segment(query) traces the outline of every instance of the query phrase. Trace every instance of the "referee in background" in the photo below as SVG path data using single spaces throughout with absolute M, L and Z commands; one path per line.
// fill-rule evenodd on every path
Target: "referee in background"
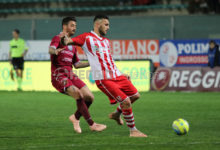
M 24 57 L 28 51 L 28 49 L 25 42 L 22 38 L 19 37 L 20 31 L 18 29 L 14 29 L 12 33 L 13 38 L 10 42 L 9 60 L 13 67 L 16 72 L 16 76 L 18 85 L 17 89 L 19 90 L 17 91 L 22 91 L 22 80 L 24 65 Z

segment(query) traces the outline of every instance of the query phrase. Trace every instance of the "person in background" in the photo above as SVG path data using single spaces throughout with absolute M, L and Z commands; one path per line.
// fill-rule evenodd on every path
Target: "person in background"
M 207 14 L 208 12 L 208 5 L 206 0 L 189 0 L 188 3 L 189 7 L 188 5 L 188 10 L 190 14 L 199 13 L 203 13 Z
M 13 38 L 10 42 L 9 60 L 10 62 L 13 66 L 13 68 L 16 72 L 16 76 L 18 85 L 17 89 L 19 90 L 17 91 L 22 91 L 22 81 L 24 65 L 24 57 L 27 53 L 28 51 L 28 47 L 26 45 L 25 41 L 21 38 L 19 37 L 20 31 L 18 29 L 14 29 L 12 33 Z
M 213 14 L 220 13 L 220 0 L 206 0 L 209 7 L 209 9 L 212 15 Z
M 219 47 L 214 40 L 211 40 L 209 43 L 208 58 L 208 66 L 211 68 L 213 68 L 217 66 L 220 66 L 220 56 Z

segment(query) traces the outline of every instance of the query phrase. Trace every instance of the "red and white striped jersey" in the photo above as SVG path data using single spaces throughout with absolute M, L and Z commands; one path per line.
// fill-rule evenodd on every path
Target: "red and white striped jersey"
M 98 36 L 95 32 L 91 31 L 92 32 L 82 34 L 76 37 L 72 38 L 73 41 L 75 45 L 81 46 L 84 51 L 86 54 L 91 67 L 91 71 L 93 80 L 111 79 L 121 75 L 120 71 L 117 68 L 110 52 L 110 43 L 108 39 L 103 37 Z

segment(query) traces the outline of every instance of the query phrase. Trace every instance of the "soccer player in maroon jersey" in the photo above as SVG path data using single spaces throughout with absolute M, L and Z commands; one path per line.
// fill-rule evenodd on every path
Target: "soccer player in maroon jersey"
M 124 123 L 120 117 L 121 113 L 126 121 L 126 123 L 130 130 L 130 137 L 148 137 L 144 133 L 140 132 L 135 126 L 134 118 L 131 103 L 135 102 L 140 96 L 137 90 L 134 86 L 129 79 L 129 76 L 122 74 L 117 68 L 112 57 L 110 52 L 110 48 L 109 39 L 104 37 L 109 29 L 109 18 L 104 15 L 97 15 L 94 19 L 94 30 L 90 32 L 82 34 L 78 36 L 71 39 L 71 38 L 65 36 L 65 33 L 62 33 L 61 37 L 61 42 L 65 45 L 77 45 L 82 47 L 88 58 L 91 67 L 93 80 L 95 80 L 98 88 L 104 93 L 108 96 L 111 104 L 120 103 L 120 104 L 117 108 L 116 112 L 111 113 L 109 116 L 110 118 L 116 120 L 120 125 Z
M 94 98 L 93 94 L 90 91 L 83 81 L 82 81 L 74 74 L 72 70 L 72 66 L 74 66 L 77 70 L 77 68 L 81 68 L 88 67 L 89 63 L 80 62 L 80 61 L 77 55 L 76 47 L 71 45 L 67 46 L 65 46 L 60 43 L 60 39 L 59 35 L 55 35 L 52 40 L 49 48 L 49 52 L 51 56 L 51 80 L 52 84 L 60 93 L 67 94 L 67 95 L 72 97 L 76 100 L 77 106 L 77 110 L 74 114 L 69 117 L 70 121 L 73 123 L 74 129 L 77 133 L 81 133 L 82 132 L 79 124 L 79 120 L 82 115 L 89 125 L 90 129 L 93 131 L 101 131 L 105 129 L 107 125 L 98 124 L 96 123 L 92 120 L 88 111 L 89 106 L 91 105 Z M 63 31 L 61 32 L 65 33 L 68 37 L 73 36 L 76 30 L 76 19 L 73 17 L 67 17 L 62 20 L 62 25 Z

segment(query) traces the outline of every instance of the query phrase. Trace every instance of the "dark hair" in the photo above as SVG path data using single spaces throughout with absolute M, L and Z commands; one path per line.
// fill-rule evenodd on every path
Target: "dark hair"
M 71 21 L 72 21 L 76 22 L 76 18 L 74 17 L 66 17 L 64 18 L 63 18 L 62 22 L 62 26 L 65 25 L 66 25 Z
M 105 19 L 109 20 L 109 17 L 105 15 L 96 15 L 94 18 L 93 22 L 94 22 L 99 19 Z
M 214 40 L 210 40 L 209 43 L 209 44 L 214 43 L 212 44 L 216 45 L 216 42 Z
M 20 31 L 17 29 L 12 30 L 18 34 L 20 34 Z

